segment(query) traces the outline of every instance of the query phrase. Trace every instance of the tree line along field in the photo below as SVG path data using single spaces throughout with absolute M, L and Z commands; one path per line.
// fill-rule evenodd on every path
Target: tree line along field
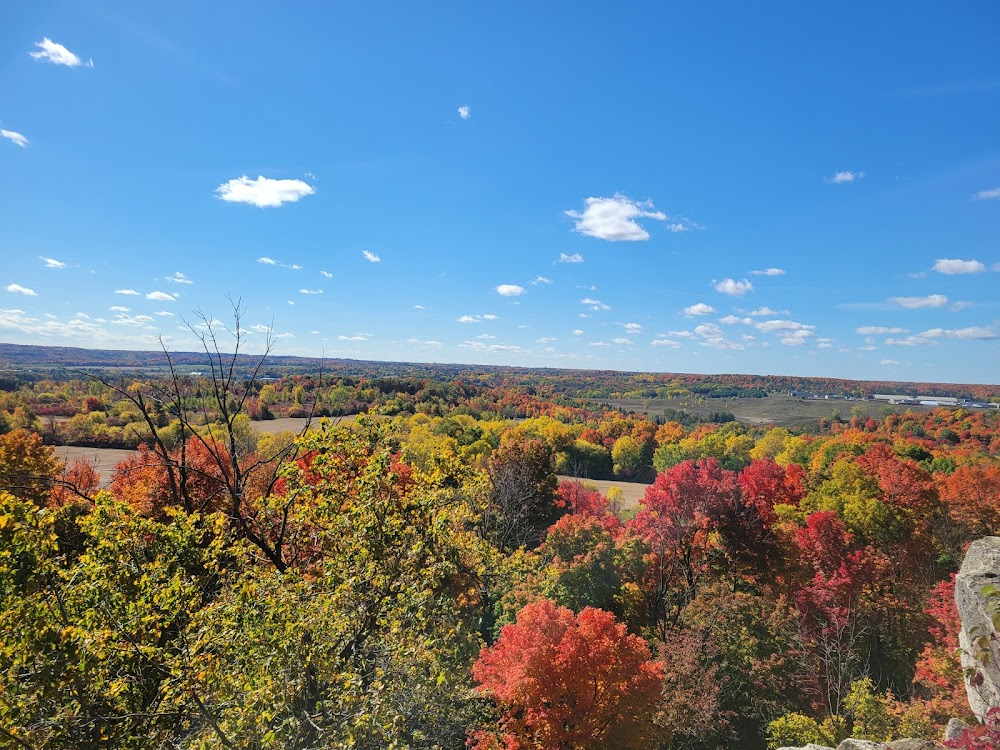
M 710 420 L 687 406 L 683 422 L 631 407 L 631 398 L 611 410 L 562 392 L 551 382 L 505 374 L 506 382 L 399 377 L 288 375 L 272 380 L 232 373 L 232 360 L 216 354 L 196 377 L 31 378 L 0 394 L 0 745 L 25 748 L 532 748 L 764 748 L 861 738 L 938 737 L 949 717 L 969 714 L 957 640 L 952 578 L 970 541 L 1000 531 L 1000 412 L 936 409 L 823 417 L 808 428 Z M 87 461 L 61 462 L 48 442 L 73 420 L 91 425 L 89 436 L 128 434 L 135 440 L 104 486 Z M 633 506 L 613 484 L 624 479 L 648 482 Z M 255 429 L 287 418 L 295 427 L 324 410 L 308 431 Z

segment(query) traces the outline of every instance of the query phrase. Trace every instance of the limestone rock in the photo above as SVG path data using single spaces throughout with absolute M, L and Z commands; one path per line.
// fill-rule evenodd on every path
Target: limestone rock
M 951 718 L 948 723 L 945 730 L 945 741 L 957 740 L 960 739 L 962 732 L 970 726 L 959 718 Z
M 838 746 L 836 750 L 884 750 L 885 744 L 867 740 L 849 738 L 842 741 Z
M 977 716 L 983 717 L 991 706 L 1000 705 L 1000 652 L 995 641 L 992 645 L 992 657 L 986 665 L 978 665 L 971 655 L 975 652 L 974 640 L 977 635 L 987 635 L 993 632 L 989 602 L 982 594 L 982 588 L 991 584 L 1000 587 L 1000 537 L 993 536 L 979 539 L 970 546 L 956 579 L 956 605 L 963 625 L 959 635 L 963 667 L 977 666 L 985 679 L 978 689 L 966 684 L 971 710 Z

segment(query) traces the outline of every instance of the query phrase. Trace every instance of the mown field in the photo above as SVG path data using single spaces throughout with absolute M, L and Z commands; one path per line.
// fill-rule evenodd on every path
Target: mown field
M 622 399 L 596 400 L 592 402 L 643 414 L 662 415 L 666 409 L 682 410 L 706 419 L 714 412 L 731 412 L 739 422 L 746 424 L 773 424 L 777 426 L 803 426 L 823 418 L 830 419 L 836 412 L 841 418 L 849 419 L 856 414 L 862 418 L 872 417 L 879 418 L 889 413 L 903 413 L 908 410 L 917 411 L 927 411 L 932 407 L 912 406 L 896 406 L 868 401 L 860 401 L 841 399 L 803 399 L 780 393 L 773 393 L 765 398 L 708 398 L 692 396 L 663 399 Z

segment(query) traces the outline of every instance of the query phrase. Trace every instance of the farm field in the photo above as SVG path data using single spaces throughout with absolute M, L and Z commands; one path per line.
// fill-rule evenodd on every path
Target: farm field
M 580 481 L 586 484 L 595 486 L 604 496 L 613 487 L 617 487 L 622 491 L 621 510 L 630 516 L 637 509 L 638 503 L 643 496 L 649 484 L 611 480 L 580 479 L 580 478 L 563 475 L 558 475 L 559 481 Z
M 665 409 L 683 410 L 700 417 L 707 418 L 714 412 L 730 412 L 743 424 L 773 424 L 777 426 L 803 426 L 822 418 L 830 418 L 835 412 L 847 420 L 856 412 L 864 419 L 871 417 L 879 418 L 889 413 L 903 413 L 907 411 L 926 411 L 933 407 L 915 406 L 897 406 L 874 402 L 840 399 L 804 399 L 781 393 L 773 393 L 764 398 L 714 398 L 682 397 L 666 399 L 600 399 L 593 402 L 642 414 L 662 415 Z

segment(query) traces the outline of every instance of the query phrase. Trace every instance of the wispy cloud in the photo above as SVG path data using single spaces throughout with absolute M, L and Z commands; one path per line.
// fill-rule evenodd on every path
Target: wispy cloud
M 552 280 L 546 277 L 539 275 L 530 283 L 533 285 L 538 285 L 540 284 L 549 285 L 553 283 Z
M 177 271 L 171 276 L 163 277 L 166 281 L 179 284 L 190 285 L 194 282 L 188 278 L 184 273 Z
M 668 217 L 662 212 L 654 211 L 652 201 L 638 202 L 616 193 L 613 197 L 590 197 L 584 200 L 585 207 L 582 212 L 571 210 L 565 211 L 566 215 L 575 220 L 574 230 L 581 234 L 609 241 L 640 241 L 649 239 L 649 234 L 635 219 L 644 218 L 665 222 Z
M 110 307 L 109 310 L 115 312 L 130 312 L 130 308 L 123 306 L 116 305 Z
M 560 256 L 558 262 L 563 263 L 584 263 L 584 257 L 578 253 L 574 253 L 571 255 L 564 253 L 560 253 Z
M 811 331 L 815 329 L 815 325 L 804 324 L 796 321 L 775 319 L 756 323 L 755 327 L 762 332 L 769 333 L 773 332 L 788 333 L 798 331 Z
M 788 314 L 788 310 L 774 310 L 767 306 L 754 309 L 748 314 L 753 317 L 764 316 L 784 315 Z
M 16 145 L 20 147 L 26 147 L 29 141 L 24 135 L 18 132 L 4 129 L 0 129 L 0 137 L 2 137 L 12 141 Z
M 683 311 L 684 315 L 689 317 L 706 315 L 715 313 L 716 309 L 710 305 L 700 302 L 687 307 Z
M 248 204 L 260 207 L 278 207 L 286 203 L 295 203 L 303 197 L 315 194 L 315 188 L 300 179 L 274 179 L 261 176 L 252 180 L 245 175 L 219 185 L 215 191 L 223 201 Z
M 515 297 L 524 294 L 526 290 L 521 286 L 513 284 L 501 284 L 496 287 L 495 290 L 499 295 L 509 297 Z
M 467 315 L 463 315 L 457 319 L 457 322 L 467 324 L 479 323 L 480 319 L 476 316 Z
M 719 320 L 719 322 L 728 325 L 753 325 L 753 320 L 749 317 L 745 317 L 741 318 L 734 315 L 727 315 Z
M 883 359 L 880 361 L 880 365 L 896 365 L 900 364 L 899 361 L 894 360 L 890 359 Z
M 332 278 L 333 274 L 325 270 L 321 270 L 320 273 L 323 277 L 328 278 Z
M 950 329 L 934 328 L 920 333 L 919 336 L 932 339 L 935 338 L 941 338 L 963 340 L 992 340 L 998 338 L 998 334 L 989 328 L 972 326 L 960 329 Z
M 369 263 L 377 263 L 381 262 L 381 258 L 374 253 L 368 250 L 361 251 L 363 256 Z
M 6 292 L 21 294 L 27 296 L 37 296 L 37 293 L 33 290 L 16 283 L 12 283 L 6 286 Z
M 77 67 L 81 66 L 94 67 L 93 60 L 84 63 L 80 57 L 61 44 L 55 42 L 45 36 L 42 41 L 33 43 L 39 50 L 28 54 L 37 61 L 44 61 L 69 67 Z
M 700 344 L 707 347 L 725 350 L 743 350 L 745 346 L 736 342 L 731 341 L 726 338 L 723 331 L 716 324 L 704 324 L 697 326 L 694 330 L 694 334 L 702 339 Z
M 630 322 L 622 324 L 624 328 L 629 334 L 641 333 L 643 331 L 643 327 L 641 324 L 634 322 Z
M 154 291 L 146 294 L 145 298 L 149 300 L 169 302 L 175 302 L 176 300 L 175 296 L 161 291 Z
M 945 295 L 937 294 L 933 294 L 923 297 L 889 297 L 887 301 L 908 309 L 932 308 L 941 307 L 947 305 L 948 299 Z
M 338 335 L 338 340 L 345 341 L 353 341 L 357 342 L 366 341 L 367 337 L 361 333 L 357 335 L 350 336 L 344 335 Z
M 464 120 L 468 120 L 471 116 L 471 107 L 467 105 L 461 105 L 457 110 L 460 117 Z
M 974 274 L 985 272 L 986 268 L 985 264 L 977 260 L 967 260 L 943 258 L 936 261 L 932 269 L 939 273 L 947 275 Z
M 841 184 L 852 183 L 863 178 L 865 174 L 864 172 L 844 171 L 838 171 L 831 177 L 826 179 L 828 183 L 835 184 Z
M 650 341 L 650 346 L 665 346 L 673 348 L 677 348 L 681 346 L 680 342 L 675 341 L 671 339 L 663 338 L 658 338 Z
M 257 257 L 256 262 L 260 264 L 294 270 L 301 270 L 301 265 L 297 264 L 287 264 L 267 256 Z
M 140 292 L 133 289 L 119 289 L 114 292 L 116 294 L 130 296 L 140 296 Z
M 1000 199 L 1000 188 L 995 188 L 993 189 L 989 189 L 978 191 L 974 197 L 979 200 Z
M 45 268 L 59 269 L 63 269 L 67 267 L 67 263 L 55 259 L 42 256 L 39 256 L 39 258 L 44 264 Z
M 631 345 L 632 341 L 627 338 L 619 337 L 621 338 L 616 338 L 612 339 L 612 343 L 619 345 Z
M 324 290 L 320 289 L 312 289 L 302 288 L 298 290 L 300 294 L 307 295 L 320 295 L 324 294 Z
M 588 297 L 580 300 L 580 303 L 589 306 L 591 310 L 600 311 L 612 310 L 612 307 L 596 299 Z
M 890 337 L 886 339 L 884 343 L 891 346 L 923 346 L 936 344 L 937 342 L 928 337 L 917 335 L 919 336 L 910 336 L 900 339 Z
M 727 278 L 720 281 L 713 281 L 713 286 L 718 292 L 733 296 L 743 297 L 746 293 L 753 291 L 753 287 L 752 283 L 745 279 L 741 281 L 737 281 L 731 278 Z
M 856 328 L 856 333 L 867 336 L 876 335 L 897 334 L 908 333 L 908 329 L 897 327 L 873 326 L 864 326 Z
M 579 336 L 584 334 L 584 330 L 580 329 L 574 329 L 571 333 L 575 336 Z
M 778 276 L 785 275 L 785 270 L 775 267 L 771 267 L 763 269 L 748 271 L 749 275 L 764 276 Z

